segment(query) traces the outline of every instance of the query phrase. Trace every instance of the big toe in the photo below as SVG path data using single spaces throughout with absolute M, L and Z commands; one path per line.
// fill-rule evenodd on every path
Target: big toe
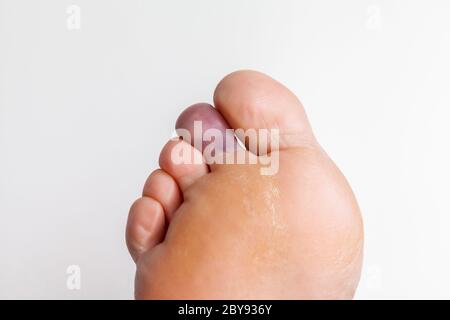
M 214 102 L 217 109 L 233 128 L 247 130 L 251 129 L 259 131 L 266 130 L 268 137 L 268 152 L 278 149 L 280 150 L 308 145 L 315 145 L 315 139 L 304 109 L 298 98 L 288 89 L 283 85 L 265 74 L 254 71 L 245 70 L 232 73 L 225 77 L 218 85 L 214 94 Z M 277 136 L 277 145 L 273 144 L 275 132 Z

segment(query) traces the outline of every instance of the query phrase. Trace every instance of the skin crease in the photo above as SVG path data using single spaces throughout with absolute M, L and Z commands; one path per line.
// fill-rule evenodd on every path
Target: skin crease
M 281 142 L 279 154 L 279 172 L 271 176 L 261 176 L 259 165 L 218 165 L 181 186 L 183 200 L 172 216 L 163 241 L 148 250 L 134 255 L 137 266 L 134 295 L 139 299 L 352 299 L 361 274 L 363 246 L 363 226 L 359 208 L 352 191 L 343 175 L 315 140 L 300 103 L 282 86 L 266 76 L 256 73 L 241 72 L 229 76 L 220 83 L 216 92 L 216 108 L 226 117 L 226 121 L 206 105 L 192 107 L 183 113 L 177 122 L 177 128 L 192 129 L 192 119 L 205 120 L 206 126 L 224 128 L 230 123 L 236 129 L 239 119 L 261 129 L 272 119 L 280 126 Z M 252 98 L 252 91 L 261 92 L 260 87 L 268 88 L 283 105 L 300 105 L 300 111 L 287 118 L 270 114 L 271 110 L 266 110 L 263 117 L 257 117 L 248 106 L 238 107 L 239 101 Z M 230 93 L 234 81 L 248 89 L 243 97 Z M 127 239 L 132 253 L 135 222 L 129 224 Z M 160 161 L 163 169 L 171 166 L 167 162 L 169 148 L 163 150 Z M 276 102 L 267 98 L 257 107 L 261 110 Z M 182 176 L 199 169 L 185 167 Z M 161 214 L 159 208 L 155 219 L 161 225 Z M 238 117 L 233 110 L 234 106 L 242 110 Z M 138 216 L 132 209 L 130 217 Z M 157 224 L 146 224 L 153 228 Z

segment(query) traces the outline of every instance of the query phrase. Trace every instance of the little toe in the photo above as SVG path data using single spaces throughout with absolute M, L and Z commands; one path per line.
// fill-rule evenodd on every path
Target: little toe
M 165 221 L 164 210 L 159 202 L 149 197 L 142 197 L 135 202 L 132 206 L 129 213 L 126 231 L 126 240 L 129 251 L 134 261 L 137 262 L 141 255 L 151 249 L 163 240 L 165 235 Z

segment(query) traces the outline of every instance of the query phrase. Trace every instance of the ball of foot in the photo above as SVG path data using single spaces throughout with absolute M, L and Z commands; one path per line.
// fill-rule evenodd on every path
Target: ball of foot
M 302 105 L 295 95 L 285 87 L 266 75 L 253 71 L 238 71 L 227 76 L 218 85 L 214 94 L 214 107 L 204 104 L 196 105 L 183 112 L 175 126 L 194 136 L 194 122 L 198 121 L 204 124 L 206 129 L 214 128 L 221 132 L 231 129 L 267 131 L 266 137 L 258 136 L 253 148 L 245 138 L 242 144 L 216 151 L 225 153 L 223 159 L 237 159 L 240 154 L 257 161 L 240 163 L 229 161 L 216 163 L 205 157 L 203 153 L 208 143 L 182 139 L 169 141 L 160 154 L 160 168 L 151 174 L 145 184 L 142 197 L 135 202 L 130 209 L 126 237 L 129 250 L 137 266 L 135 292 L 137 299 L 349 299 L 353 297 L 360 277 L 363 246 L 363 226 L 357 202 L 347 181 L 316 140 Z M 269 157 L 278 163 L 271 174 L 262 174 Z M 199 161 L 174 161 L 174 155 L 181 153 Z M 272 135 L 277 132 L 276 144 Z

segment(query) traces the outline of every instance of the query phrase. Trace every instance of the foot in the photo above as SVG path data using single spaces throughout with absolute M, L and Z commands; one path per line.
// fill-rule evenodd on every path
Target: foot
M 227 130 L 226 140 L 210 139 L 217 149 L 205 155 L 208 143 L 193 144 L 183 136 L 183 140 L 169 141 L 160 154 L 160 169 L 153 172 L 145 183 L 142 197 L 135 202 L 130 210 L 126 237 L 129 250 L 137 266 L 135 285 L 135 294 L 137 299 L 349 299 L 353 297 L 359 280 L 362 262 L 363 230 L 359 208 L 346 179 L 316 141 L 303 108 L 296 96 L 278 82 L 261 73 L 250 71 L 240 71 L 229 75 L 220 82 L 214 94 L 215 108 L 204 104 L 195 105 L 183 112 L 177 122 L 177 127 L 194 136 L 195 120 L 202 121 L 203 130 L 214 128 L 223 133 L 227 128 L 242 129 L 278 129 L 259 137 L 256 144 L 246 143 L 246 151 L 238 144 L 222 144 L 225 140 L 234 141 Z M 255 154 L 254 163 L 236 164 L 211 160 L 232 156 L 236 158 L 243 153 L 248 161 Z M 188 157 L 191 161 L 180 161 L 178 156 Z

